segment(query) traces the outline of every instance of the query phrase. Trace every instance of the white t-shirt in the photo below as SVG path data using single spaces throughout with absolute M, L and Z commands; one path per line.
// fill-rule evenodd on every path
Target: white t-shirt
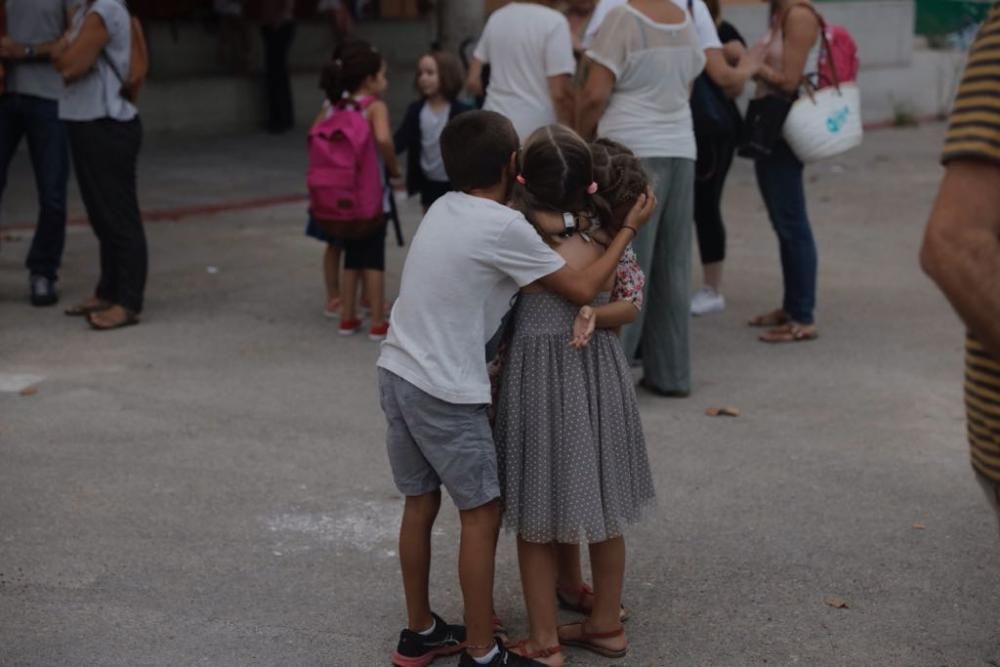
M 449 121 L 451 109 L 449 105 L 444 106 L 440 111 L 436 111 L 432 108 L 430 103 L 424 103 L 419 114 L 421 138 L 421 148 L 420 165 L 425 177 L 429 180 L 441 183 L 449 181 L 444 165 L 440 143 L 441 134 Z
M 492 65 L 484 109 L 501 113 L 510 119 L 522 141 L 537 128 L 556 122 L 556 116 L 547 81 L 548 77 L 573 74 L 576 69 L 568 20 L 559 12 L 539 4 L 525 3 L 512 3 L 496 11 L 490 16 L 473 56 L 483 63 Z
M 67 84 L 59 106 L 59 119 L 71 121 L 89 121 L 107 118 L 119 121 L 130 121 L 138 115 L 138 109 L 121 94 L 123 82 L 129 75 L 131 56 L 131 18 L 124 4 L 119 0 L 96 0 L 92 5 L 77 12 L 68 34 L 70 41 L 77 39 L 87 15 L 95 14 L 100 17 L 108 34 L 109 39 L 91 70 L 80 78 Z
M 433 204 L 418 228 L 404 265 L 399 296 L 392 310 L 391 325 L 377 364 L 437 398 L 454 404 L 487 404 L 492 400 L 485 358 L 485 345 L 494 334 L 519 287 L 523 287 L 561 269 L 566 262 L 543 241 L 522 214 L 496 202 L 458 192 L 450 192 Z
M 694 22 L 702 50 L 721 49 L 722 45 L 719 39 L 715 23 L 707 6 L 703 0 L 692 0 Z M 590 47 L 605 17 L 614 9 L 627 3 L 627 0 L 599 0 L 589 25 L 584 36 L 583 43 L 585 49 Z M 688 10 L 688 0 L 672 0 L 681 9 Z
M 615 81 L 609 102 L 598 126 L 598 135 L 624 144 L 640 158 L 666 157 L 697 159 L 697 150 L 690 107 L 691 84 L 704 68 L 706 59 L 689 16 L 682 23 L 668 24 L 654 22 L 629 4 L 613 9 L 607 16 L 586 56 L 614 72 Z

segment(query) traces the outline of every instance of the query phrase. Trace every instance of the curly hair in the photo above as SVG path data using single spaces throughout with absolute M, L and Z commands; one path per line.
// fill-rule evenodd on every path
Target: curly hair
M 573 213 L 589 212 L 593 208 L 586 190 L 594 179 L 593 161 L 589 144 L 571 129 L 560 125 L 550 125 L 537 130 L 529 136 L 519 156 L 519 169 L 523 182 L 515 186 L 513 197 L 513 207 L 521 211 L 531 220 L 531 213 L 538 210 L 565 211 Z
M 601 138 L 591 144 L 591 152 L 593 156 L 593 175 L 598 187 L 597 193 L 591 198 L 600 226 L 613 235 L 620 229 L 631 208 L 648 187 L 648 179 L 638 158 L 625 146 L 611 140 Z

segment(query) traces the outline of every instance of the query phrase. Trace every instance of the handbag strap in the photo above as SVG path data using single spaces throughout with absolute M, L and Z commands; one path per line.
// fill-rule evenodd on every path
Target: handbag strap
M 821 42 L 821 56 L 825 52 L 833 75 L 834 85 L 840 91 L 840 78 L 836 68 L 836 63 L 833 57 L 827 34 L 827 25 L 825 19 L 812 4 L 804 2 L 798 2 L 786 8 L 780 20 L 780 24 L 782 31 L 782 36 L 784 36 L 785 28 L 789 15 L 793 9 L 800 8 L 807 9 L 812 12 L 819 22 Z M 808 77 L 804 75 L 802 80 L 809 85 Z

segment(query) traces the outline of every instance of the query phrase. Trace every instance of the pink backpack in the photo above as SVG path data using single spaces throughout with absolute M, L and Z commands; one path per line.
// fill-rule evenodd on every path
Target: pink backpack
M 365 113 L 375 99 L 370 97 L 360 100 L 346 100 L 332 109 L 328 117 L 315 125 L 309 132 L 309 159 L 307 182 L 310 198 L 310 212 L 322 229 L 335 237 L 354 239 L 368 237 L 385 223 L 383 212 L 383 185 L 373 132 Z
M 859 61 L 857 44 L 847 29 L 839 25 L 824 25 L 824 47 L 820 56 L 818 65 L 819 83 L 819 88 L 830 86 L 836 83 L 844 83 L 856 81 L 860 65 Z

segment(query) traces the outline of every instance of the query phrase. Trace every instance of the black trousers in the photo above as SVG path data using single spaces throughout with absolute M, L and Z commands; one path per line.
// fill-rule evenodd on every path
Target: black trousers
M 723 261 L 726 255 L 726 233 L 721 210 L 721 204 L 725 182 L 733 162 L 736 149 L 735 142 L 729 139 L 698 139 L 698 160 L 696 168 L 695 197 L 694 213 L 698 243 L 702 264 L 711 264 Z
M 294 127 L 294 110 L 292 89 L 288 63 L 290 50 L 295 34 L 295 22 L 288 22 L 276 27 L 265 26 L 261 28 L 265 59 L 265 89 L 267 109 L 267 128 L 269 132 L 276 133 L 287 131 Z
M 95 293 L 97 297 L 137 313 L 142 310 L 148 267 L 147 245 L 137 195 L 137 160 L 142 141 L 142 126 L 139 118 L 126 122 L 104 119 L 84 122 L 67 122 L 75 174 L 91 225 L 100 245 L 100 278 Z

